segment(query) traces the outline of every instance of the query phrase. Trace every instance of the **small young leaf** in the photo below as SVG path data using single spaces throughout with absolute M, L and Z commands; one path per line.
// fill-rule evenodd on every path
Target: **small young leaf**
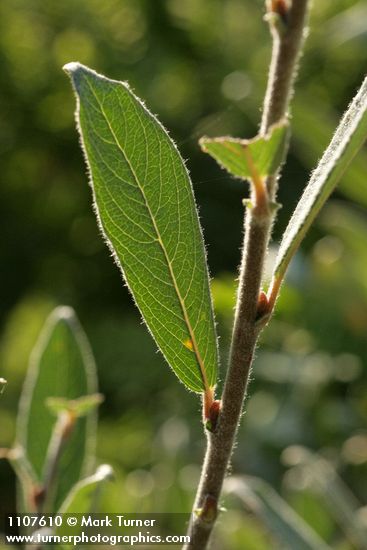
M 85 416 L 92 411 L 102 403 L 104 399 L 101 394 L 93 394 L 89 396 L 83 396 L 76 399 L 70 400 L 63 398 L 59 398 L 51 397 L 46 400 L 46 404 L 49 409 L 53 414 L 57 416 L 61 413 L 66 412 L 73 414 L 77 418 Z
M 77 95 L 77 114 L 83 146 L 90 171 L 96 211 L 101 228 L 147 325 L 166 359 L 177 375 L 191 390 L 198 392 L 207 391 L 215 385 L 217 366 L 217 345 L 203 241 L 188 172 L 174 144 L 162 126 L 131 91 L 126 83 L 110 80 L 77 63 L 70 63 L 64 67 L 71 78 Z
M 243 479 L 239 478 L 229 478 L 227 485 L 227 492 L 237 495 L 241 500 L 247 509 L 258 517 L 280 543 L 282 548 L 292 550 L 330 550 L 330 548 L 304 520 L 276 493 L 272 487 L 262 480 L 258 478 L 247 477 Z
M 49 317 L 31 357 L 29 369 L 23 390 L 19 412 L 17 431 L 17 443 L 24 449 L 26 456 L 36 475 L 40 486 L 47 468 L 46 459 L 56 420 L 46 404 L 46 400 L 52 396 L 72 400 L 96 392 L 96 375 L 94 361 L 88 343 L 72 309 L 67 307 L 59 307 Z M 72 486 L 80 479 L 90 472 L 91 463 L 94 459 L 94 444 L 96 417 L 95 412 L 83 418 L 77 419 L 59 462 L 55 504 L 59 506 Z
M 284 121 L 272 127 L 267 135 L 263 136 L 258 136 L 251 140 L 245 140 L 228 137 L 212 138 L 205 137 L 201 138 L 200 143 L 202 150 L 211 156 L 224 168 L 233 175 L 243 179 L 252 179 L 254 169 L 259 177 L 265 177 L 276 173 L 283 159 L 287 141 L 288 129 L 288 125 L 287 121 Z
M 331 193 L 354 156 L 363 144 L 367 136 L 367 77 L 342 119 L 329 146 L 326 150 L 316 169 L 313 173 L 309 182 L 291 218 L 282 240 L 275 265 L 273 277 L 273 285 L 278 286 L 277 282 L 282 280 L 290 261 L 307 231 L 321 208 Z

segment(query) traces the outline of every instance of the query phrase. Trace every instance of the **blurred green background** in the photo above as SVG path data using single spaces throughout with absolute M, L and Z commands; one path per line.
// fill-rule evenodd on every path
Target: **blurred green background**
M 99 371 L 100 388 L 106 399 L 101 411 L 98 445 L 98 460 L 114 465 L 118 477 L 105 498 L 111 511 L 189 511 L 204 449 L 198 397 L 188 393 L 168 369 L 145 329 L 96 226 L 84 165 L 74 125 L 74 99 L 62 65 L 77 60 L 113 78 L 127 80 L 169 130 L 181 150 L 191 172 L 208 251 L 222 355 L 221 379 L 225 370 L 234 303 L 236 270 L 240 259 L 243 209 L 241 201 L 248 191 L 245 185 L 230 178 L 199 150 L 197 140 L 202 134 L 253 137 L 259 124 L 271 46 L 262 0 L 2 0 L 0 4 L 0 212 L 1 226 L 0 373 L 9 384 L 0 401 L 0 447 L 12 444 L 17 404 L 30 352 L 45 318 L 57 303 L 74 306 L 92 344 Z M 367 379 L 367 184 L 367 152 L 361 152 L 317 220 L 290 269 L 274 319 L 264 333 L 257 353 L 249 399 L 233 463 L 233 472 L 259 476 L 271 484 L 331 546 L 342 549 L 355 548 L 334 511 L 295 468 L 301 445 L 327 457 L 354 494 L 360 517 L 367 523 Z M 280 190 L 281 209 L 274 234 L 276 244 L 314 166 L 331 137 L 338 120 L 361 81 L 366 67 L 367 35 L 367 4 L 362 0 L 320 0 L 313 5 L 310 31 L 300 69 L 292 113 L 293 139 Z M 242 512 L 240 503 L 233 501 L 229 512 L 218 528 L 218 548 L 269 549 L 269 536 L 265 526 Z M 15 501 L 14 478 L 7 463 L 0 461 L 1 512 Z M 269 267 L 276 251 L 275 244 L 269 255 Z

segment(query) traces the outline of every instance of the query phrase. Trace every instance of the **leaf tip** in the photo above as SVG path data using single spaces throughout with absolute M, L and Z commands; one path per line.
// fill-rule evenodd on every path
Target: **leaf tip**
M 106 464 L 101 464 L 98 468 L 95 475 L 98 480 L 99 481 L 108 480 L 112 480 L 114 477 L 114 473 L 113 469 L 110 465 Z
M 76 91 L 78 92 L 83 76 L 87 73 L 93 72 L 85 66 L 78 62 L 69 62 L 62 67 L 65 73 L 69 76 Z
M 73 308 L 69 306 L 58 306 L 54 311 L 53 313 L 58 319 L 68 321 L 75 318 L 75 312 Z
M 207 152 L 207 147 L 206 147 L 209 140 L 208 139 L 206 136 L 204 136 L 199 139 L 199 145 L 201 149 L 203 152 Z
M 77 322 L 77 317 L 73 307 L 67 306 L 62 305 L 57 307 L 51 312 L 50 317 L 50 321 L 51 325 L 55 326 L 60 323 L 65 324 L 74 329 Z
M 79 70 L 83 66 L 78 62 L 69 62 L 62 67 L 64 71 L 68 74 L 73 74 Z

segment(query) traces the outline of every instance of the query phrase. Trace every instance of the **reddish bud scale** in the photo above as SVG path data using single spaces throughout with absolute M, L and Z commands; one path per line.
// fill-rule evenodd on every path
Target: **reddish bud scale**
M 45 495 L 45 488 L 42 486 L 37 486 L 32 489 L 32 492 L 30 496 L 31 500 L 31 509 L 35 508 L 36 510 L 40 509 L 44 501 Z
M 287 0 L 271 0 L 270 7 L 270 11 L 273 13 L 277 14 L 283 21 L 283 22 L 287 22 L 288 13 L 289 9 L 289 4 Z
M 204 521 L 208 523 L 213 523 L 215 520 L 217 516 L 218 512 L 218 508 L 217 501 L 213 496 L 208 494 L 205 498 L 203 505 L 199 513 L 200 518 Z
M 263 317 L 269 310 L 269 304 L 267 296 L 264 291 L 260 291 L 257 308 L 256 316 L 256 320 L 257 320 Z
M 209 431 L 214 432 L 216 428 L 221 408 L 221 401 L 219 400 L 215 400 L 212 404 L 205 419 L 205 426 Z

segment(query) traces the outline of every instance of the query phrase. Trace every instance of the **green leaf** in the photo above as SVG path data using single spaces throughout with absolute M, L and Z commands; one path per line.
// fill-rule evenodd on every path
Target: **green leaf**
M 105 464 L 100 466 L 99 466 L 95 474 L 80 481 L 73 487 L 58 511 L 58 513 L 67 514 L 72 514 L 76 513 L 80 514 L 95 513 L 97 510 L 98 497 L 100 490 L 102 484 L 109 480 L 113 479 L 113 471 L 111 466 Z
M 247 477 L 243 479 L 239 478 L 230 478 L 227 483 L 227 492 L 237 495 L 249 511 L 256 515 L 272 533 L 277 540 L 282 543 L 282 548 L 292 550 L 327 550 L 330 548 L 305 521 L 289 506 L 287 502 L 278 495 L 270 485 L 258 478 Z
M 275 174 L 283 160 L 287 142 L 288 132 L 288 124 L 285 120 L 280 123 L 272 127 L 267 135 L 263 136 L 258 136 L 251 140 L 236 139 L 229 137 L 211 138 L 205 137 L 201 138 L 200 143 L 202 150 L 211 156 L 224 168 L 233 175 L 243 179 L 252 179 L 254 168 L 257 176 L 264 177 Z
M 77 116 L 84 150 L 90 172 L 96 210 L 101 228 L 147 325 L 166 359 L 177 375 L 190 389 L 199 392 L 215 385 L 217 368 L 217 346 L 204 247 L 190 180 L 183 161 L 164 128 L 131 91 L 126 83 L 110 80 L 77 63 L 71 63 L 63 67 L 70 76 L 78 98 Z
M 53 414 L 57 416 L 61 413 L 66 412 L 73 414 L 77 418 L 85 416 L 92 411 L 102 403 L 104 399 L 101 394 L 93 394 L 89 396 L 83 396 L 79 398 L 71 400 L 66 399 L 62 398 L 54 398 L 54 397 L 46 399 L 46 404 L 49 409 Z
M 35 498 L 40 488 L 40 484 L 34 471 L 26 456 L 23 448 L 19 445 L 10 449 L 0 449 L 0 459 L 4 458 L 8 460 L 17 478 L 17 508 L 19 512 L 27 511 L 29 513 L 34 513 L 37 511 L 36 507 Z
M 106 482 L 113 479 L 113 469 L 108 465 L 100 465 L 95 474 L 81 481 L 74 486 L 57 513 L 66 515 L 71 513 L 73 516 L 77 513 L 79 518 L 92 513 L 98 513 L 100 496 Z M 62 525 L 56 528 L 55 533 L 56 536 L 67 536 L 71 533 L 75 536 L 79 535 L 83 528 L 80 524 L 72 529 L 65 520 Z M 73 544 L 62 544 L 61 546 L 66 549 L 73 548 Z
M 320 152 L 325 149 L 335 128 L 335 113 L 330 111 L 330 107 L 329 100 L 318 98 L 317 104 L 312 104 L 309 100 L 307 93 L 302 94 L 299 89 L 297 92 L 297 101 L 292 108 L 293 120 L 297 123 L 292 126 L 292 133 L 295 139 L 293 146 L 305 166 L 314 167 L 314 159 L 320 157 Z M 367 208 L 367 188 L 365 179 L 365 175 L 367 171 L 367 151 L 362 149 L 348 169 L 342 176 L 338 185 L 338 191 L 348 198 Z
M 18 446 L 9 449 L 1 449 L 0 458 L 5 458 L 8 460 L 12 467 L 19 480 L 21 480 L 30 487 L 34 486 L 37 482 L 37 478 L 32 466 L 29 462 L 26 456 L 22 447 Z
M 358 512 L 362 507 L 361 503 L 357 499 L 345 483 L 331 463 L 319 455 L 301 447 L 300 449 L 298 463 L 294 468 L 307 482 L 307 486 L 311 488 L 313 492 L 319 495 L 323 498 L 325 506 L 330 511 L 337 523 L 344 532 L 354 547 L 363 549 L 367 548 L 367 528 L 361 516 Z
M 29 369 L 23 390 L 19 412 L 17 431 L 17 442 L 25 450 L 26 456 L 41 485 L 47 470 L 46 459 L 55 424 L 55 418 L 45 403 L 51 397 L 74 399 L 96 392 L 97 388 L 95 366 L 89 345 L 72 309 L 67 307 L 58 307 L 49 317 L 31 357 Z M 94 441 L 96 425 L 96 414 L 92 413 L 85 417 L 77 420 L 68 440 L 58 466 L 58 477 L 55 502 L 58 507 L 72 486 L 80 479 L 90 472 L 91 463 L 94 459 Z
M 331 193 L 353 158 L 364 142 L 367 136 L 367 77 L 342 119 L 329 146 L 326 150 L 316 169 L 313 173 L 309 182 L 293 214 L 283 237 L 278 254 L 274 271 L 274 279 L 282 280 L 290 261 L 307 231 L 321 208 Z

